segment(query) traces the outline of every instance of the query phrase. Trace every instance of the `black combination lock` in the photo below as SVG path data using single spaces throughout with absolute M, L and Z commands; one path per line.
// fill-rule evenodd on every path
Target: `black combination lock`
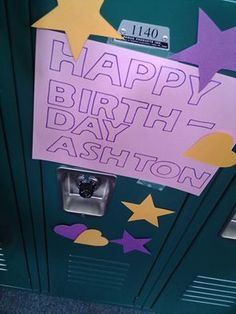
M 77 185 L 79 190 L 79 195 L 83 198 L 90 198 L 92 197 L 97 185 L 98 181 L 97 177 L 91 176 L 82 175 L 78 177 Z

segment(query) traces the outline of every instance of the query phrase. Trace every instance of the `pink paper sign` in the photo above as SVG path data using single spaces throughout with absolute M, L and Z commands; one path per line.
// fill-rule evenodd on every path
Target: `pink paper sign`
M 182 154 L 202 137 L 215 132 L 226 132 L 235 137 L 236 95 L 236 79 L 227 76 L 216 74 L 211 82 L 199 93 L 198 68 L 174 61 L 106 44 L 88 40 L 83 49 L 80 57 L 75 63 L 70 52 L 66 37 L 63 33 L 45 30 L 37 30 L 35 90 L 33 158 L 52 161 L 144 180 L 157 183 L 198 195 L 202 192 L 217 171 L 216 167 L 186 158 Z

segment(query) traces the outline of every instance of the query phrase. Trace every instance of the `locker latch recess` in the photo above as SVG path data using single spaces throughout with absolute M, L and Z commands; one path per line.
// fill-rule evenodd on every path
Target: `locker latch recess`
M 236 240 L 236 209 L 235 207 L 233 215 L 229 221 L 228 221 L 226 226 L 221 234 L 222 237 L 225 238 Z
M 63 209 L 68 212 L 96 216 L 102 216 L 104 215 L 115 186 L 116 176 L 112 175 L 75 168 L 61 167 L 58 170 L 58 179 L 60 186 L 62 197 Z

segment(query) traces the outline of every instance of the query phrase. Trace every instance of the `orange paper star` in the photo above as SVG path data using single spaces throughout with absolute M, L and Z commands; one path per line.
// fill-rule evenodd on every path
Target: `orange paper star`
M 31 26 L 38 28 L 57 30 L 65 31 L 68 37 L 72 53 L 75 59 L 77 59 L 84 44 L 90 34 L 122 39 L 122 37 L 100 14 L 100 9 L 104 1 L 105 0 L 58 0 L 58 6 L 50 12 L 36 22 Z
M 162 216 L 163 216 L 175 213 L 173 211 L 161 208 L 155 207 L 151 194 L 141 203 L 139 204 L 130 203 L 126 202 L 122 202 L 127 208 L 133 212 L 133 214 L 129 219 L 128 221 L 145 220 L 151 224 L 155 225 L 155 226 L 159 227 L 159 223 L 158 218 Z

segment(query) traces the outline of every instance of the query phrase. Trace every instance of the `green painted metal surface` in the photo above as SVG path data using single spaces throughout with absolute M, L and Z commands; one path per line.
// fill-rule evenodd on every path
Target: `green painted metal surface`
M 137 305 L 143 305 L 145 309 L 152 307 L 154 300 L 156 300 L 164 287 L 170 275 L 174 273 L 175 269 L 182 258 L 191 247 L 193 239 L 198 233 L 202 225 L 206 222 L 209 215 L 213 212 L 218 201 L 223 198 L 233 177 L 235 176 L 235 167 L 229 169 L 219 170 L 213 182 L 200 197 L 188 196 L 184 205 L 181 211 L 181 215 L 170 233 L 159 258 L 148 277 L 137 301 Z M 225 1 L 189 1 L 188 14 L 194 18 L 186 24 L 189 30 L 197 28 L 197 17 L 196 13 L 200 6 L 213 19 L 221 29 L 226 29 L 235 25 L 236 9 L 236 3 Z M 182 49 L 187 46 L 183 37 L 179 43 L 181 47 L 176 48 L 172 46 L 173 51 L 177 51 Z M 190 31 L 187 36 L 188 40 L 193 43 L 196 38 L 196 34 Z M 233 76 L 236 74 L 223 71 L 221 72 Z M 181 11 L 181 4 L 178 9 Z
M 236 305 L 235 301 L 236 295 L 236 284 L 235 263 L 236 257 L 235 244 L 235 240 L 224 239 L 220 236 L 223 228 L 235 209 L 236 202 L 235 195 L 236 178 L 231 183 L 223 197 L 216 205 L 213 212 L 211 214 L 188 251 L 182 258 L 181 262 L 171 277 L 170 277 L 166 286 L 154 303 L 154 308 L 156 312 L 165 313 L 187 314 L 210 313 L 236 313 Z M 210 204 L 203 204 L 206 206 Z
M 0 16 L 1 48 L 0 71 L 0 99 L 1 127 L 4 135 L 5 144 L 2 148 L 1 159 L 3 154 L 7 154 L 9 166 L 6 163 L 5 167 L 10 167 L 10 172 L 4 169 L 3 176 L 1 176 L 1 189 L 6 188 L 8 189 L 1 198 L 1 214 L 7 217 L 7 221 L 11 235 L 11 242 L 16 243 L 19 241 L 19 248 L 16 244 L 16 251 L 15 254 L 10 241 L 7 245 L 15 258 L 11 260 L 11 269 L 15 268 L 16 272 L 21 270 L 21 266 L 19 266 L 18 261 L 27 261 L 27 272 L 23 270 L 21 276 L 26 276 L 25 282 L 22 286 L 36 290 L 39 290 L 39 281 L 37 264 L 35 250 L 34 228 L 31 221 L 32 214 L 29 199 L 28 183 L 26 177 L 25 167 L 26 163 L 23 147 L 23 139 L 19 113 L 20 100 L 16 84 L 16 77 L 20 77 L 25 76 L 22 80 L 22 90 L 24 83 L 28 76 L 25 71 L 25 65 L 20 54 L 21 58 L 19 65 L 21 68 L 21 76 L 16 74 L 16 70 L 13 63 L 13 57 L 12 38 L 10 33 L 9 16 L 9 9 L 5 1 L 0 1 Z M 13 278 L 9 274 L 9 284 L 17 286 L 20 286 L 17 275 L 15 275 L 15 285 Z M 17 204 L 17 208 L 13 205 L 12 209 L 8 203 L 9 201 Z M 23 238 L 25 246 L 20 247 Z M 19 228 L 22 232 L 22 239 L 19 233 Z M 1 174 L 4 167 L 2 163 L 1 170 Z M 14 224 L 17 228 L 14 234 Z M 12 182 L 5 186 L 5 182 L 8 182 Z M 12 223 L 10 216 L 12 210 Z M 17 217 L 15 211 L 18 210 Z M 4 284 L 8 284 L 6 280 Z
M 12 78 L 14 81 L 15 95 L 16 99 L 14 107 L 17 111 L 21 133 L 21 138 L 20 140 L 22 148 L 21 156 L 24 160 L 24 168 L 25 172 L 23 180 L 27 186 L 28 191 L 28 206 L 31 210 L 31 221 L 25 224 L 26 232 L 26 237 L 37 242 L 35 249 L 36 264 L 37 269 L 31 271 L 38 276 L 37 288 L 44 292 L 48 292 L 47 256 L 45 244 L 46 240 L 44 228 L 45 224 L 43 203 L 44 199 L 42 192 L 41 173 L 41 166 L 40 162 L 32 160 L 31 155 L 32 147 L 33 111 L 33 97 L 34 75 L 34 37 L 30 26 L 32 17 L 31 8 L 31 3 L 28 1 L 17 1 L 11 0 L 5 2 L 5 18 L 7 22 L 9 43 L 11 51 L 11 65 L 13 69 Z M 8 124 L 11 125 L 14 121 L 9 121 Z M 21 214 L 25 217 L 24 210 Z M 14 91 L 8 91 L 14 95 Z
M 0 285 L 13 286 L 24 288 L 31 288 L 31 281 L 28 270 L 24 244 L 19 219 L 17 203 L 12 178 L 11 170 L 8 161 L 7 150 L 5 142 L 5 137 L 2 124 L 2 118 L 0 115 L 0 150 L 1 154 L 0 165 L 1 170 L 0 183 L 1 188 L 0 191 L 1 204 L 0 219 Z

